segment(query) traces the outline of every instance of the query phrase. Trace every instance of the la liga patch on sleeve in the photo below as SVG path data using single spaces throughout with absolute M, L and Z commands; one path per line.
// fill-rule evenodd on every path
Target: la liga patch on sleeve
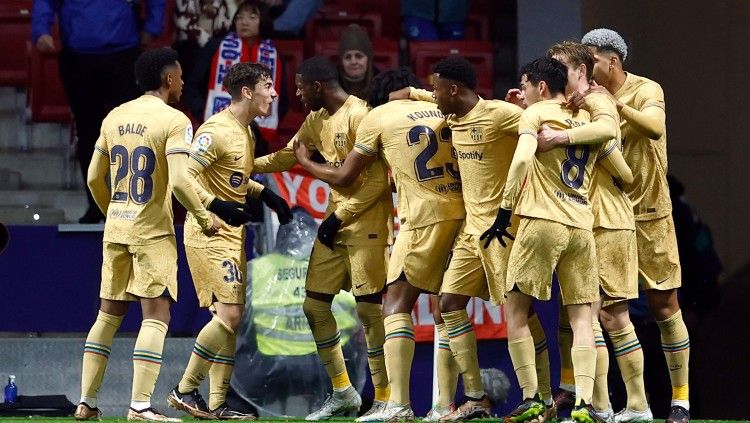
M 193 150 L 202 153 L 206 153 L 210 147 L 212 143 L 212 137 L 208 134 L 200 134 L 196 139 L 193 145 Z

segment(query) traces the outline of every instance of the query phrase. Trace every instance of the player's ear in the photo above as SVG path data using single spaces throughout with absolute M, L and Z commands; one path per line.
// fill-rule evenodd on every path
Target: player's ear
M 451 84 L 450 89 L 449 91 L 451 96 L 457 95 L 459 89 L 457 84 Z
M 319 93 L 323 91 L 323 84 L 319 81 L 313 81 L 312 84 L 313 88 L 316 93 Z

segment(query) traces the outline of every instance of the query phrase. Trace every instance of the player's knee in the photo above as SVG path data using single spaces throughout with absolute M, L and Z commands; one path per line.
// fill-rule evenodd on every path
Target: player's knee
M 308 297 L 306 297 L 303 303 L 303 311 L 310 326 L 320 325 L 333 317 L 331 311 L 331 303 L 329 303 Z
M 242 309 L 237 310 L 233 309 L 226 313 L 222 316 L 220 318 L 228 327 L 232 329 L 236 333 L 241 323 L 242 317 Z
M 655 320 L 659 321 L 666 320 L 680 310 L 676 290 L 663 291 L 651 290 L 647 290 L 647 297 L 649 308 Z
M 630 320 L 626 301 L 607 307 L 601 309 L 598 316 L 602 326 L 605 331 L 609 332 L 621 330 L 630 324 Z

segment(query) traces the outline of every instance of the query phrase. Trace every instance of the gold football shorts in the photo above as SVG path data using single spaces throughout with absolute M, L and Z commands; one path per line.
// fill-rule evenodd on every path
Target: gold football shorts
M 155 298 L 166 294 L 175 302 L 178 294 L 177 283 L 177 258 L 176 241 L 174 236 L 163 236 L 146 245 L 130 245 L 107 242 L 103 242 L 103 254 L 102 277 L 100 292 L 100 298 L 118 301 L 136 301 L 140 298 Z
M 333 251 L 316 239 L 313 248 L 310 259 L 305 286 L 307 291 L 336 295 L 342 290 L 351 291 L 354 296 L 362 296 L 382 292 L 385 284 L 388 261 L 388 245 L 345 245 L 335 244 Z
M 511 252 L 508 268 L 508 291 L 515 286 L 523 293 L 541 300 L 550 300 L 553 272 L 556 270 L 560 286 L 563 305 L 591 303 L 599 299 L 599 283 L 596 259 L 596 251 L 592 232 L 549 220 L 533 218 L 522 218 L 514 246 Z
M 408 283 L 424 291 L 435 294 L 439 293 L 448 262 L 452 246 L 464 220 L 446 220 L 424 227 L 400 231 L 395 241 L 389 262 L 387 282 L 391 283 L 397 280 L 404 274 Z

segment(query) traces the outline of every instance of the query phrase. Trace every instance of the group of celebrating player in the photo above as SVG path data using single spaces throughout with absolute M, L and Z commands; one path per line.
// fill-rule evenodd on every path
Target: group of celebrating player
M 505 101 L 481 99 L 475 92 L 476 74 L 468 60 L 450 55 L 433 66 L 433 92 L 417 89 L 418 79 L 405 68 L 385 71 L 375 77 L 368 100 L 349 95 L 339 86 L 336 66 L 322 56 L 303 61 L 296 75 L 297 96 L 312 110 L 286 148 L 256 159 L 248 123 L 267 114 L 277 95 L 266 66 L 243 62 L 228 69 L 223 82 L 232 102 L 193 133 L 188 118 L 166 104 L 179 98 L 182 87 L 180 66 L 172 49 L 146 51 L 136 65 L 136 76 L 146 94 L 113 110 L 104 121 L 87 179 L 94 198 L 106 215 L 100 311 L 85 343 L 81 399 L 75 415 L 78 420 L 98 419 L 97 396 L 114 336 L 130 301 L 141 301 L 144 320 L 133 351 L 134 373 L 129 420 L 175 421 L 152 408 L 150 400 L 159 371 L 171 302 L 176 300 L 176 250 L 170 192 L 188 209 L 184 245 L 200 305 L 211 309 L 213 318 L 199 333 L 184 375 L 166 399 L 170 405 L 200 419 L 255 419 L 227 405 L 226 396 L 245 297 L 244 225 L 249 219 L 245 196 L 260 198 L 285 225 L 293 217 L 285 201 L 250 178 L 251 174 L 284 171 L 297 163 L 331 186 L 330 202 L 310 258 L 303 309 L 334 392 L 307 420 L 322 420 L 358 410 L 363 402 L 348 377 L 331 302 L 339 290 L 352 290 L 364 331 L 375 398 L 373 405 L 358 421 L 414 420 L 409 397 L 410 370 L 415 348 L 411 311 L 420 293 L 431 293 L 440 343 L 438 358 L 439 400 L 424 420 L 457 421 L 490 416 L 491 407 L 480 378 L 475 334 L 465 307 L 473 296 L 505 304 L 509 350 L 524 401 L 505 418 L 505 422 L 542 422 L 556 417 L 558 405 L 572 407 L 571 418 L 579 422 L 652 422 L 643 381 L 643 352 L 628 314 L 627 300 L 637 297 L 639 280 L 659 328 L 674 391 L 668 423 L 689 422 L 688 381 L 689 337 L 677 302 L 680 268 L 668 189 L 664 95 L 658 83 L 622 70 L 628 46 L 612 29 L 595 29 L 579 42 L 562 42 L 520 69 L 520 88 L 508 91 Z M 561 388 L 553 400 L 545 334 L 531 305 L 532 299 L 549 300 L 555 275 L 560 287 Z M 615 414 L 610 406 L 607 387 L 608 355 L 602 330 L 609 334 L 627 392 L 627 408 Z M 391 177 L 395 186 L 401 228 L 391 250 L 392 215 Z M 458 407 L 453 406 L 458 374 L 463 378 L 465 401 Z M 207 374 L 211 382 L 208 405 L 196 390 Z M 110 190 L 104 178 L 110 172 Z

